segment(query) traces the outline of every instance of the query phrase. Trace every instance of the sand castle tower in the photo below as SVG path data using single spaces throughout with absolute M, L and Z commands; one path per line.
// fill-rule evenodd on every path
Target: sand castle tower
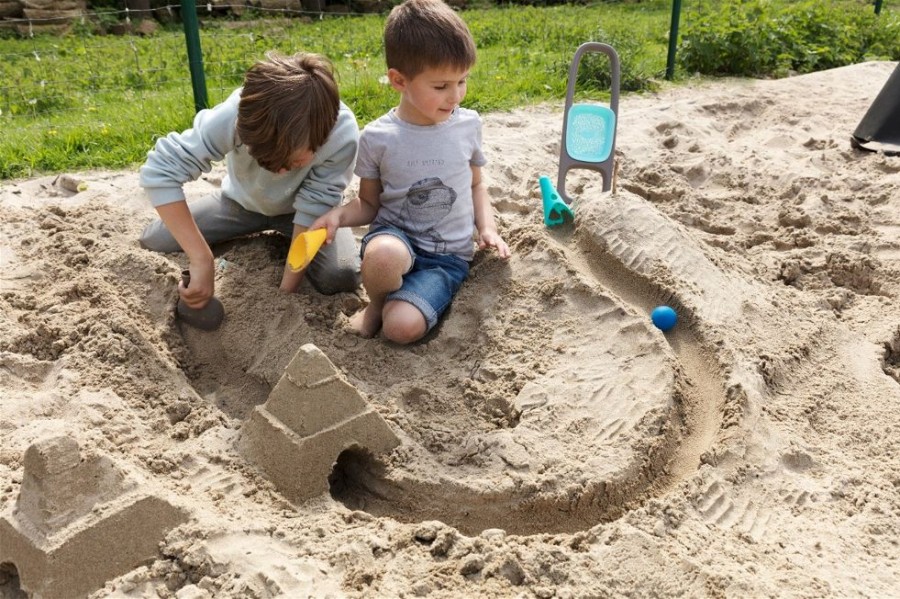
M 377 454 L 389 451 L 400 444 L 399 440 L 378 413 L 369 405 L 356 388 L 347 382 L 325 354 L 312 343 L 302 346 L 286 368 L 285 372 L 270 394 L 265 404 L 256 407 L 242 429 L 241 448 L 245 457 L 254 462 L 289 500 L 299 502 L 328 491 L 328 476 L 342 451 L 354 448 Z
M 137 482 L 107 456 L 83 453 L 75 439 L 65 435 L 41 440 L 25 451 L 23 480 L 16 503 L 0 517 L 0 564 L 12 563 L 18 571 L 22 589 L 45 599 L 68 598 L 87 595 L 112 579 L 157 556 L 159 543 L 169 530 L 187 519 L 186 514 L 163 499 L 141 489 Z

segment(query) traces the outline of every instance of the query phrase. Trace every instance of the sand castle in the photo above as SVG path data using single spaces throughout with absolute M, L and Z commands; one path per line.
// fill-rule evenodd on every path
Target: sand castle
M 24 455 L 24 476 L 17 502 L 0 519 L 0 563 L 13 563 L 18 569 L 22 589 L 45 599 L 65 599 L 84 595 L 102 586 L 105 582 L 155 558 L 158 552 L 158 546 L 168 531 L 187 519 L 187 514 L 161 497 L 142 490 L 137 480 L 105 455 L 83 455 L 76 440 L 66 435 L 42 440 L 30 446 Z
M 256 408 L 242 430 L 242 450 L 245 456 L 260 467 L 282 493 L 292 501 L 302 501 L 328 491 L 328 477 L 341 452 L 353 448 L 364 448 L 373 453 L 387 452 L 400 442 L 378 413 L 363 399 L 358 390 L 346 381 L 324 353 L 311 343 L 302 346 L 285 369 L 285 373 L 272 391 L 266 403 Z
M 189 514 L 160 496 L 146 491 L 140 481 L 106 455 L 84 454 L 75 439 L 66 435 L 44 439 L 28 447 L 24 457 L 24 476 L 17 502 L 0 518 L 0 564 L 13 564 L 18 572 L 22 590 L 45 599 L 65 599 L 86 594 L 102 587 L 104 583 L 158 557 L 158 547 L 168 531 L 187 520 Z M 328 491 L 329 475 L 338 457 L 345 449 L 356 448 L 381 453 L 399 445 L 399 439 L 322 352 L 312 344 L 302 346 L 263 406 L 257 407 L 243 429 L 242 448 L 246 456 L 260 467 L 289 500 L 301 501 Z

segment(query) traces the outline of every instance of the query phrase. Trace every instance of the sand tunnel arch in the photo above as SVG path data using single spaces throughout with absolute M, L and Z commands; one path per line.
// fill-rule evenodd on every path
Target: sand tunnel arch
M 11 562 L 2 562 L 0 565 L 0 595 L 6 599 L 27 599 L 27 594 L 21 589 L 18 571 L 15 564 Z

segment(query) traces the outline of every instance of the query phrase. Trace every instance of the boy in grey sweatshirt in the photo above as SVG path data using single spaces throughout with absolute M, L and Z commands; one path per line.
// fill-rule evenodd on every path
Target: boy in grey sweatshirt
M 322 56 L 301 53 L 287 56 L 273 52 L 248 70 L 243 85 L 221 104 L 197 113 L 192 128 L 159 139 L 140 169 L 140 184 L 161 217 L 146 227 L 139 240 L 143 247 L 160 252 L 184 251 L 190 261 L 191 287 L 178 289 L 184 303 L 193 308 L 202 308 L 214 294 L 214 261 L 210 244 L 266 230 L 282 231 L 290 240 L 305 230 L 315 219 L 341 203 L 342 195 L 352 176 L 359 139 L 358 125 L 351 110 L 341 102 L 330 64 Z M 323 247 L 306 270 L 318 291 L 328 294 L 357 289 L 359 281 L 359 260 L 351 230 L 344 228 L 335 236 L 335 243 Z M 187 204 L 182 185 L 211 170 L 212 163 L 225 159 L 227 172 L 218 191 Z M 280 286 L 284 292 L 296 291 L 305 272 L 292 272 L 286 260 Z

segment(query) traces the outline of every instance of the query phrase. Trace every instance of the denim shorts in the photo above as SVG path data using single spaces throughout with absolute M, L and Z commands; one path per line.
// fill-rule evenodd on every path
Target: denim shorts
M 386 301 L 398 300 L 407 302 L 415 306 L 424 315 L 429 332 L 447 309 L 469 273 L 469 263 L 460 257 L 450 254 L 436 254 L 425 251 L 413 246 L 406 234 L 398 228 L 383 225 L 371 231 L 362 238 L 360 255 L 364 256 L 367 243 L 373 238 L 380 235 L 393 235 L 404 243 L 409 251 L 412 259 L 412 265 L 409 271 L 404 274 L 401 287 L 387 296 Z

